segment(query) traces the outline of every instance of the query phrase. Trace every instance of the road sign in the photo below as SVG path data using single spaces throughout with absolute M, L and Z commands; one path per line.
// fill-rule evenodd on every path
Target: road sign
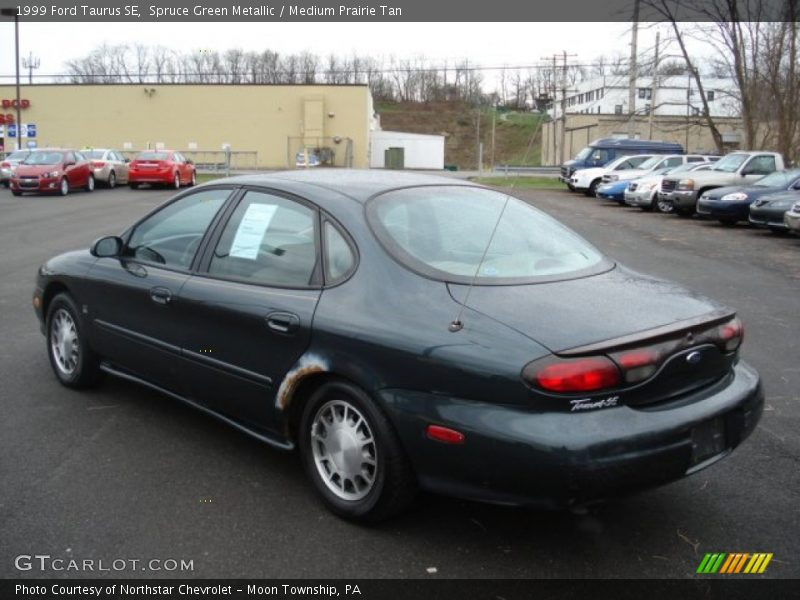
M 31 138 L 36 137 L 36 124 L 32 123 L 30 123 L 26 125 L 27 131 L 23 134 L 27 137 Z
M 17 136 L 17 129 L 16 124 L 11 124 L 7 125 L 7 136 L 10 138 L 16 138 Z

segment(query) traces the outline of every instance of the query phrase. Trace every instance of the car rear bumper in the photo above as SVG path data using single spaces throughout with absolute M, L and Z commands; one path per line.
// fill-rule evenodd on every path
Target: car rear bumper
M 129 183 L 163 183 L 167 184 L 173 182 L 174 172 L 167 170 L 169 171 L 157 172 L 140 172 L 130 171 L 128 178 Z
M 471 401 L 408 390 L 382 390 L 381 398 L 417 471 L 420 485 L 427 490 L 469 499 L 504 504 L 557 508 L 594 501 L 666 483 L 700 470 L 726 456 L 754 430 L 763 409 L 764 398 L 757 372 L 741 361 L 723 381 L 676 401 L 639 408 L 622 406 L 578 413 L 537 413 L 520 407 Z M 466 440 L 460 445 L 450 445 L 428 439 L 424 432 L 428 424 L 437 424 L 463 432 Z M 704 434 L 711 429 L 722 431 L 721 446 L 711 448 L 709 455 L 699 454 Z

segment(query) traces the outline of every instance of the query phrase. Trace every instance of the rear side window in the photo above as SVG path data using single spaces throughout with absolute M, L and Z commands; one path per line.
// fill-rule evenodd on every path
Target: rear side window
M 431 186 L 392 191 L 376 197 L 368 203 L 367 213 L 370 225 L 384 246 L 399 262 L 420 273 L 441 280 L 468 284 L 476 274 L 478 283 L 534 282 L 538 280 L 565 279 L 610 268 L 609 264 L 596 249 L 564 226 L 521 200 L 490 190 L 465 186 Z
M 353 251 L 341 232 L 328 221 L 326 221 L 323 227 L 324 242 L 325 250 L 325 267 L 326 283 L 335 283 L 348 275 L 355 265 L 355 257 Z
M 214 251 L 208 271 L 213 275 L 277 287 L 307 287 L 311 284 L 317 261 L 316 212 L 303 204 L 278 196 L 263 192 L 248 191 L 231 216 Z

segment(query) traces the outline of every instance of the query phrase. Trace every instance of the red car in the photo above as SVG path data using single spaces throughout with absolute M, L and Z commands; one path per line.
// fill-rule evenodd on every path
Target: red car
M 184 185 L 193 186 L 196 182 L 196 174 L 193 162 L 178 152 L 169 150 L 159 150 L 157 151 L 146 151 L 139 153 L 129 165 L 129 184 L 132 189 L 136 189 L 142 183 L 168 185 L 176 189 Z
M 40 149 L 31 152 L 27 158 L 18 165 L 10 181 L 10 187 L 14 196 L 21 196 L 24 192 L 47 193 L 55 193 L 65 196 L 73 189 L 82 188 L 89 192 L 93 191 L 95 187 L 95 182 L 90 163 L 79 151 L 67 149 Z

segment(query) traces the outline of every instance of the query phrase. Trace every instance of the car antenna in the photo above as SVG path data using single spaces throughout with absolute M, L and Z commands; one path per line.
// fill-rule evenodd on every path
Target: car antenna
M 506 194 L 505 202 L 496 222 L 483 253 L 468 288 L 463 302 L 455 319 L 449 325 L 448 330 L 454 333 L 463 329 L 464 325 L 462 319 L 464 311 L 467 306 L 471 292 L 476 283 L 479 273 L 492 242 L 511 197 L 509 194 Z M 527 158 L 532 148 L 533 143 L 542 125 L 543 119 L 540 118 L 529 139 L 528 145 L 522 159 L 522 165 L 526 164 Z M 514 189 L 518 180 L 521 172 L 518 170 L 515 175 L 514 179 L 509 187 L 510 191 Z
M 467 305 L 470 295 L 478 277 L 486 256 L 490 247 L 503 216 L 510 199 L 510 195 L 506 194 L 506 198 L 504 203 L 487 243 L 468 288 L 463 302 L 456 317 L 449 325 L 449 331 L 454 332 L 460 331 L 463 327 L 463 323 L 462 319 L 463 313 Z

